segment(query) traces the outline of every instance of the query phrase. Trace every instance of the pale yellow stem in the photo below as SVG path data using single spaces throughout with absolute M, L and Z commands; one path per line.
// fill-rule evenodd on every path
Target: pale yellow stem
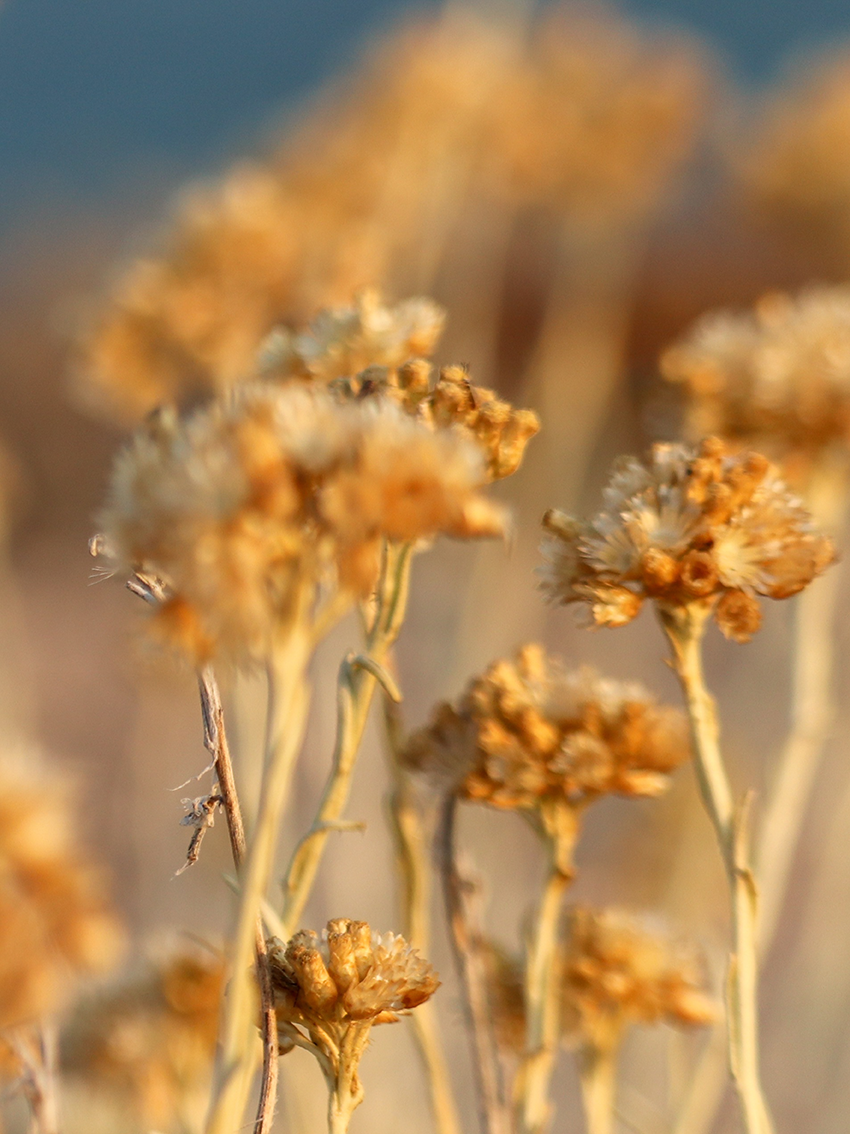
M 560 932 L 563 897 L 572 877 L 572 854 L 578 830 L 578 813 L 566 803 L 557 803 L 543 809 L 549 854 L 548 874 L 527 958 L 525 990 L 526 1012 L 526 1050 L 517 1081 L 518 1126 L 522 1134 L 543 1134 L 550 1124 L 552 1109 L 549 1093 L 560 1040 Z
M 257 923 L 272 872 L 278 837 L 296 757 L 301 747 L 309 700 L 305 673 L 313 642 L 305 624 L 297 624 L 270 662 L 270 700 L 267 751 L 257 825 L 249 845 L 240 898 L 232 962 L 232 977 L 228 991 L 222 1034 L 221 1064 L 206 1129 L 208 1134 L 235 1134 L 241 1128 L 256 1064 L 257 991 L 251 964 Z
M 732 913 L 732 943 L 727 986 L 728 1057 L 741 1102 L 747 1134 L 772 1134 L 772 1125 L 760 1085 L 758 1054 L 758 1017 L 757 994 L 758 948 L 756 916 L 757 896 L 747 841 L 746 808 L 737 813 L 719 743 L 719 729 L 715 704 L 705 684 L 702 666 L 702 638 L 711 607 L 695 603 L 683 608 L 659 608 L 660 619 L 673 648 L 674 664 L 684 692 L 690 721 L 695 771 L 702 799 L 716 834 L 729 885 Z
M 367 637 L 365 659 L 346 659 L 341 666 L 338 683 L 339 705 L 337 731 L 330 775 L 308 836 L 299 843 L 286 874 L 282 920 L 284 932 L 287 938 L 296 930 L 314 883 L 327 840 L 334 824 L 340 819 L 348 801 L 355 765 L 378 680 L 377 675 L 398 636 L 406 613 L 413 548 L 411 544 L 387 544 L 385 548 L 374 613 Z
M 586 1048 L 580 1054 L 579 1059 L 580 1081 L 587 1128 L 587 1134 L 614 1134 L 616 1074 L 616 1060 L 614 1051 L 602 1051 L 595 1048 Z

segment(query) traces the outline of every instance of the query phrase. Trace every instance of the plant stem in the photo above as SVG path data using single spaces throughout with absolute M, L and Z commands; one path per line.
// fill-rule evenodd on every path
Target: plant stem
M 225 727 L 220 691 L 212 667 L 208 665 L 198 671 L 198 678 L 204 727 L 204 744 L 214 761 L 219 793 L 222 797 L 234 864 L 238 875 L 246 853 L 245 832 Z M 260 1097 L 254 1134 L 269 1134 L 273 1123 L 277 1097 L 278 1061 L 277 1023 L 262 917 L 257 920 L 254 945 L 257 979 L 260 992 L 263 1048 L 263 1061 Z
M 256 944 L 257 926 L 273 866 L 279 831 L 295 761 L 301 746 L 309 701 L 306 683 L 306 666 L 311 652 L 312 638 L 303 622 L 297 622 L 280 649 L 270 660 L 270 698 L 266 755 L 260 804 L 256 827 L 247 855 L 243 876 L 232 961 L 233 971 L 226 1007 L 222 1038 L 222 1063 L 207 1127 L 208 1134 L 234 1134 L 241 1127 L 254 1066 L 253 1045 L 255 994 L 251 971 L 251 956 Z
M 386 544 L 372 622 L 367 635 L 364 664 L 357 664 L 357 659 L 345 659 L 340 667 L 338 683 L 338 723 L 331 771 L 317 812 L 308 835 L 296 849 L 286 875 L 284 905 L 282 919 L 286 935 L 290 936 L 296 929 L 310 894 L 333 823 L 340 818 L 348 801 L 356 759 L 361 744 L 378 679 L 375 672 L 366 662 L 382 666 L 400 631 L 406 611 L 413 544 Z
M 466 1009 L 473 1048 L 473 1062 L 476 1075 L 481 1127 L 484 1134 L 511 1134 L 510 1113 L 506 1103 L 487 989 L 487 970 L 480 951 L 483 935 L 474 905 L 477 887 L 459 874 L 456 861 L 455 840 L 456 800 L 451 796 L 444 801 L 438 839 L 445 901 L 456 965 L 464 988 Z
M 614 1051 L 605 1051 L 595 1048 L 584 1048 L 579 1057 L 580 1081 L 588 1134 L 614 1134 L 616 1060 Z
M 738 1091 L 748 1134 L 772 1134 L 772 1125 L 761 1089 L 758 1061 L 758 1021 L 757 988 L 758 952 L 756 917 L 757 895 L 747 842 L 747 808 L 736 814 L 729 780 L 719 745 L 719 729 L 715 704 L 705 685 L 702 664 L 702 641 L 711 606 L 693 603 L 681 608 L 659 608 L 660 619 L 673 649 L 674 665 L 682 686 L 690 720 L 695 769 L 701 797 L 716 834 L 730 890 L 732 913 L 732 943 L 727 988 L 728 1051 L 730 1066 Z
M 425 819 L 415 796 L 411 779 L 402 766 L 399 758 L 402 736 L 402 728 L 397 705 L 386 700 L 384 717 L 390 772 L 394 782 L 389 797 L 390 828 L 394 843 L 396 863 L 401 884 L 402 932 L 407 941 L 424 956 L 429 956 L 431 929 L 430 909 L 432 896 L 430 846 Z M 433 1115 L 438 1134 L 462 1134 L 451 1079 L 440 1039 L 437 1012 L 431 1000 L 420 1005 L 411 1017 L 417 1046 L 426 1072 Z
M 560 1026 L 560 990 L 559 986 L 560 922 L 563 897 L 573 875 L 572 854 L 578 831 L 578 811 L 566 804 L 555 802 L 544 804 L 542 815 L 549 855 L 547 877 L 529 948 L 526 966 L 525 1000 L 526 1004 L 526 1050 L 517 1082 L 517 1102 L 519 1127 L 523 1134 L 543 1134 L 550 1122 L 552 1108 L 549 1099 L 549 1089 L 558 1049 Z

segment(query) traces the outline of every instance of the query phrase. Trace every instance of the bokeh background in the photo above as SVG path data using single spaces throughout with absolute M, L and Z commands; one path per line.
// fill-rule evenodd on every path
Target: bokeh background
M 0 18 L 0 438 L 10 454 L 10 553 L 3 580 L 0 707 L 7 736 L 32 736 L 78 779 L 87 836 L 113 870 L 114 894 L 137 950 L 161 934 L 183 931 L 215 940 L 229 925 L 230 901 L 219 877 L 229 866 L 223 828 L 209 836 L 200 865 L 174 880 L 187 844 L 180 800 L 193 786 L 171 791 L 206 764 L 193 680 L 147 655 L 134 640 L 134 600 L 113 581 L 93 584 L 87 541 L 121 430 L 83 411 L 71 388 L 80 338 L 129 262 L 159 245 L 187 185 L 214 181 L 235 161 L 266 155 L 329 81 L 351 70 L 371 43 L 415 11 L 400 3 L 287 0 L 4 0 Z M 591 225 L 569 267 L 568 299 L 603 327 L 577 346 L 556 394 L 572 432 L 551 442 L 572 447 L 560 482 L 541 455 L 505 489 L 518 511 L 513 549 L 442 545 L 416 563 L 413 608 L 398 651 L 408 721 L 419 724 L 436 698 L 457 694 L 469 673 L 529 638 L 541 638 L 573 662 L 590 660 L 620 677 L 638 676 L 662 696 L 677 697 L 649 616 L 617 634 L 580 630 L 568 612 L 544 612 L 531 580 L 538 519 L 545 506 L 592 507 L 611 457 L 675 432 L 675 409 L 654 378 L 658 352 L 700 312 L 720 305 L 747 305 L 768 288 L 846 280 L 850 259 L 827 235 L 792 231 L 742 203 L 733 154 L 741 129 L 792 75 L 814 70 L 819 54 L 850 47 L 850 12 L 837 0 L 796 3 L 635 2 L 618 10 L 640 30 L 672 29 L 692 38 L 708 77 L 697 138 L 685 169 L 643 222 L 623 278 L 593 268 L 620 253 Z M 850 1108 L 850 802 L 845 713 L 834 730 L 764 987 L 766 1079 L 782 1131 L 843 1134 Z M 707 824 L 694 806 L 689 772 L 662 804 L 600 804 L 580 853 L 580 897 L 659 911 L 700 939 L 720 977 L 724 934 L 723 894 Z M 429 283 L 450 314 L 441 360 L 470 362 L 476 380 L 541 408 L 523 384 L 560 255 L 548 229 L 534 218 L 511 228 L 489 341 L 472 326 L 476 280 L 471 248 L 450 243 Z M 747 648 L 711 639 L 709 673 L 724 710 L 729 750 L 740 770 L 739 783 L 764 783 L 787 724 L 789 612 L 771 609 L 763 633 Z M 385 787 L 377 735 L 369 735 L 349 814 L 368 823 L 367 833 L 341 835 L 328 854 L 308 916 L 311 925 L 342 914 L 393 927 L 394 885 L 380 802 Z M 466 837 L 491 876 L 491 926 L 508 947 L 517 944 L 539 866 L 531 837 L 508 816 L 470 816 Z M 411 1073 L 413 1046 L 380 1034 L 366 1069 L 369 1096 L 354 1129 L 427 1128 L 422 1085 Z M 333 737 L 335 665 L 357 635 L 353 622 L 333 636 L 316 667 L 313 721 L 286 840 L 290 847 L 319 791 Z M 628 1053 L 624 1093 L 643 1130 L 665 1129 L 650 1100 L 662 1041 L 650 1035 Z M 307 1083 L 281 1121 L 294 1131 L 321 1130 L 322 1105 L 306 1057 L 289 1076 Z M 246 752 L 259 741 L 262 682 L 245 680 L 238 690 L 237 741 Z M 449 978 L 440 1005 L 460 1083 L 467 1077 L 457 991 Z M 585 398 L 582 374 L 609 335 L 608 383 L 597 400 Z M 574 1073 L 565 1057 L 559 1089 L 564 1123 L 575 1104 Z M 727 1106 L 716 1129 L 735 1130 L 734 1107 Z M 440 939 L 436 961 L 447 974 L 451 963 Z M 836 628 L 845 648 L 850 620 Z

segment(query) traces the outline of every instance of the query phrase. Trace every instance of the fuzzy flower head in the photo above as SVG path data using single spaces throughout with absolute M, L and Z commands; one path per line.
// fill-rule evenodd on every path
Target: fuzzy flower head
M 40 761 L 29 753 L 2 757 L 3 791 L 0 795 L 0 1031 L 31 1023 L 60 1008 L 81 977 L 110 969 L 120 951 L 122 936 L 106 898 L 103 878 L 78 845 L 66 792 L 36 768 Z
M 410 359 L 431 356 L 442 333 L 445 317 L 444 310 L 428 298 L 411 298 L 391 307 L 383 304 L 376 289 L 367 289 L 359 293 L 352 306 L 322 310 L 307 330 L 299 333 L 281 327 L 270 335 L 261 353 L 261 368 L 264 376 L 280 379 L 301 378 L 327 383 L 339 378 L 349 377 L 373 366 L 395 370 Z
M 268 946 L 281 1050 L 288 1051 L 295 1045 L 311 1048 L 329 1079 L 356 1078 L 357 1066 L 374 1024 L 393 1023 L 432 996 L 440 984 L 437 974 L 402 937 L 391 933 L 375 935 L 366 922 L 337 919 L 329 921 L 321 939 L 313 931 L 300 931 L 286 944 L 272 938 Z
M 646 597 L 655 600 L 663 610 L 678 610 L 695 603 L 711 607 L 725 636 L 744 642 L 759 628 L 761 616 L 757 595 L 780 599 L 797 594 L 832 562 L 836 553 L 830 540 L 815 529 L 805 505 L 791 493 L 767 459 L 756 453 L 736 453 L 714 437 L 695 448 L 666 444 L 654 446 L 645 463 L 627 457 L 616 466 L 604 494 L 606 508 L 590 521 L 577 521 L 553 511 L 543 519 L 546 532 L 541 589 L 553 602 L 586 602 L 595 625 L 620 626 L 634 619 Z
M 708 1025 L 717 1019 L 717 1006 L 706 990 L 703 967 L 693 949 L 649 930 L 636 919 L 616 911 L 575 907 L 570 914 L 563 969 L 563 1026 L 566 1037 L 575 1045 L 602 1052 L 614 1051 L 628 1028 L 636 1024 L 650 1025 L 662 1022 L 681 1027 Z
M 457 706 L 439 705 L 430 725 L 412 735 L 405 754 L 408 765 L 456 785 L 459 797 L 501 808 L 536 809 L 553 800 L 578 807 L 604 794 L 615 793 L 631 796 L 657 796 L 667 788 L 671 772 L 689 756 L 686 722 L 679 711 L 657 704 L 642 686 L 604 678 L 588 667 L 568 674 L 537 645 L 526 646 L 515 659 L 498 661 L 471 682 Z
M 375 581 L 381 540 L 415 542 L 441 533 L 462 537 L 504 534 L 505 514 L 477 491 L 488 479 L 481 455 L 457 430 L 431 431 L 389 402 L 340 405 L 327 391 L 262 383 L 203 409 L 184 420 L 162 413 L 135 437 L 116 462 L 107 503 L 101 516 L 101 546 L 117 571 L 159 579 L 163 596 L 153 620 L 162 637 L 199 662 L 220 653 L 241 664 L 266 658 L 274 637 L 305 616 L 320 590 L 334 587 L 355 597 L 368 594 Z
M 750 313 L 716 312 L 703 317 L 661 357 L 661 371 L 668 380 L 682 384 L 687 394 L 689 433 L 699 437 L 711 432 L 742 443 L 758 445 L 782 459 L 807 462 L 835 444 L 846 450 L 850 444 L 850 287 L 812 287 L 795 296 L 776 293 L 765 295 Z
M 139 1123 L 139 1129 L 170 1129 L 183 1116 L 203 1105 L 211 1079 L 226 968 L 222 959 L 184 947 L 147 962 L 140 970 L 90 994 L 78 1005 L 61 1034 L 62 1068 L 79 1083 L 83 1083 L 97 1096 L 105 1095 Z

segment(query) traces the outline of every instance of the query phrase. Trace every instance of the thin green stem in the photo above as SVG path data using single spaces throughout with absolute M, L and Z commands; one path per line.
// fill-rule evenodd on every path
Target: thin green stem
M 559 976 L 561 912 L 564 894 L 573 876 L 572 855 L 577 835 L 579 817 L 577 811 L 565 803 L 545 804 L 542 814 L 549 855 L 546 881 L 528 952 L 525 983 L 526 1023 L 526 1050 L 517 1081 L 518 1125 L 523 1134 L 543 1134 L 551 1120 L 552 1108 L 549 1096 L 551 1079 L 556 1061 L 560 1036 L 560 999 Z
M 690 720 L 695 769 L 701 797 L 716 834 L 729 886 L 732 911 L 732 943 L 727 988 L 728 1051 L 731 1071 L 737 1087 L 748 1134 L 772 1134 L 772 1125 L 759 1081 L 757 978 L 758 970 L 757 895 L 748 846 L 748 807 L 735 810 L 732 792 L 719 744 L 719 729 L 715 704 L 706 686 L 702 666 L 702 641 L 710 606 L 693 604 L 683 608 L 659 609 L 661 621 L 673 649 L 674 665 L 684 692 Z
M 313 640 L 304 623 L 297 623 L 270 662 L 270 698 L 267 748 L 257 825 L 248 850 L 241 891 L 232 962 L 233 973 L 228 994 L 223 1027 L 221 1067 L 207 1127 L 207 1134 L 232 1134 L 241 1128 L 255 1066 L 254 1034 L 256 1010 L 256 989 L 251 968 L 257 926 L 273 866 L 279 831 L 296 758 L 301 747 L 309 700 L 306 679 L 306 668 Z

